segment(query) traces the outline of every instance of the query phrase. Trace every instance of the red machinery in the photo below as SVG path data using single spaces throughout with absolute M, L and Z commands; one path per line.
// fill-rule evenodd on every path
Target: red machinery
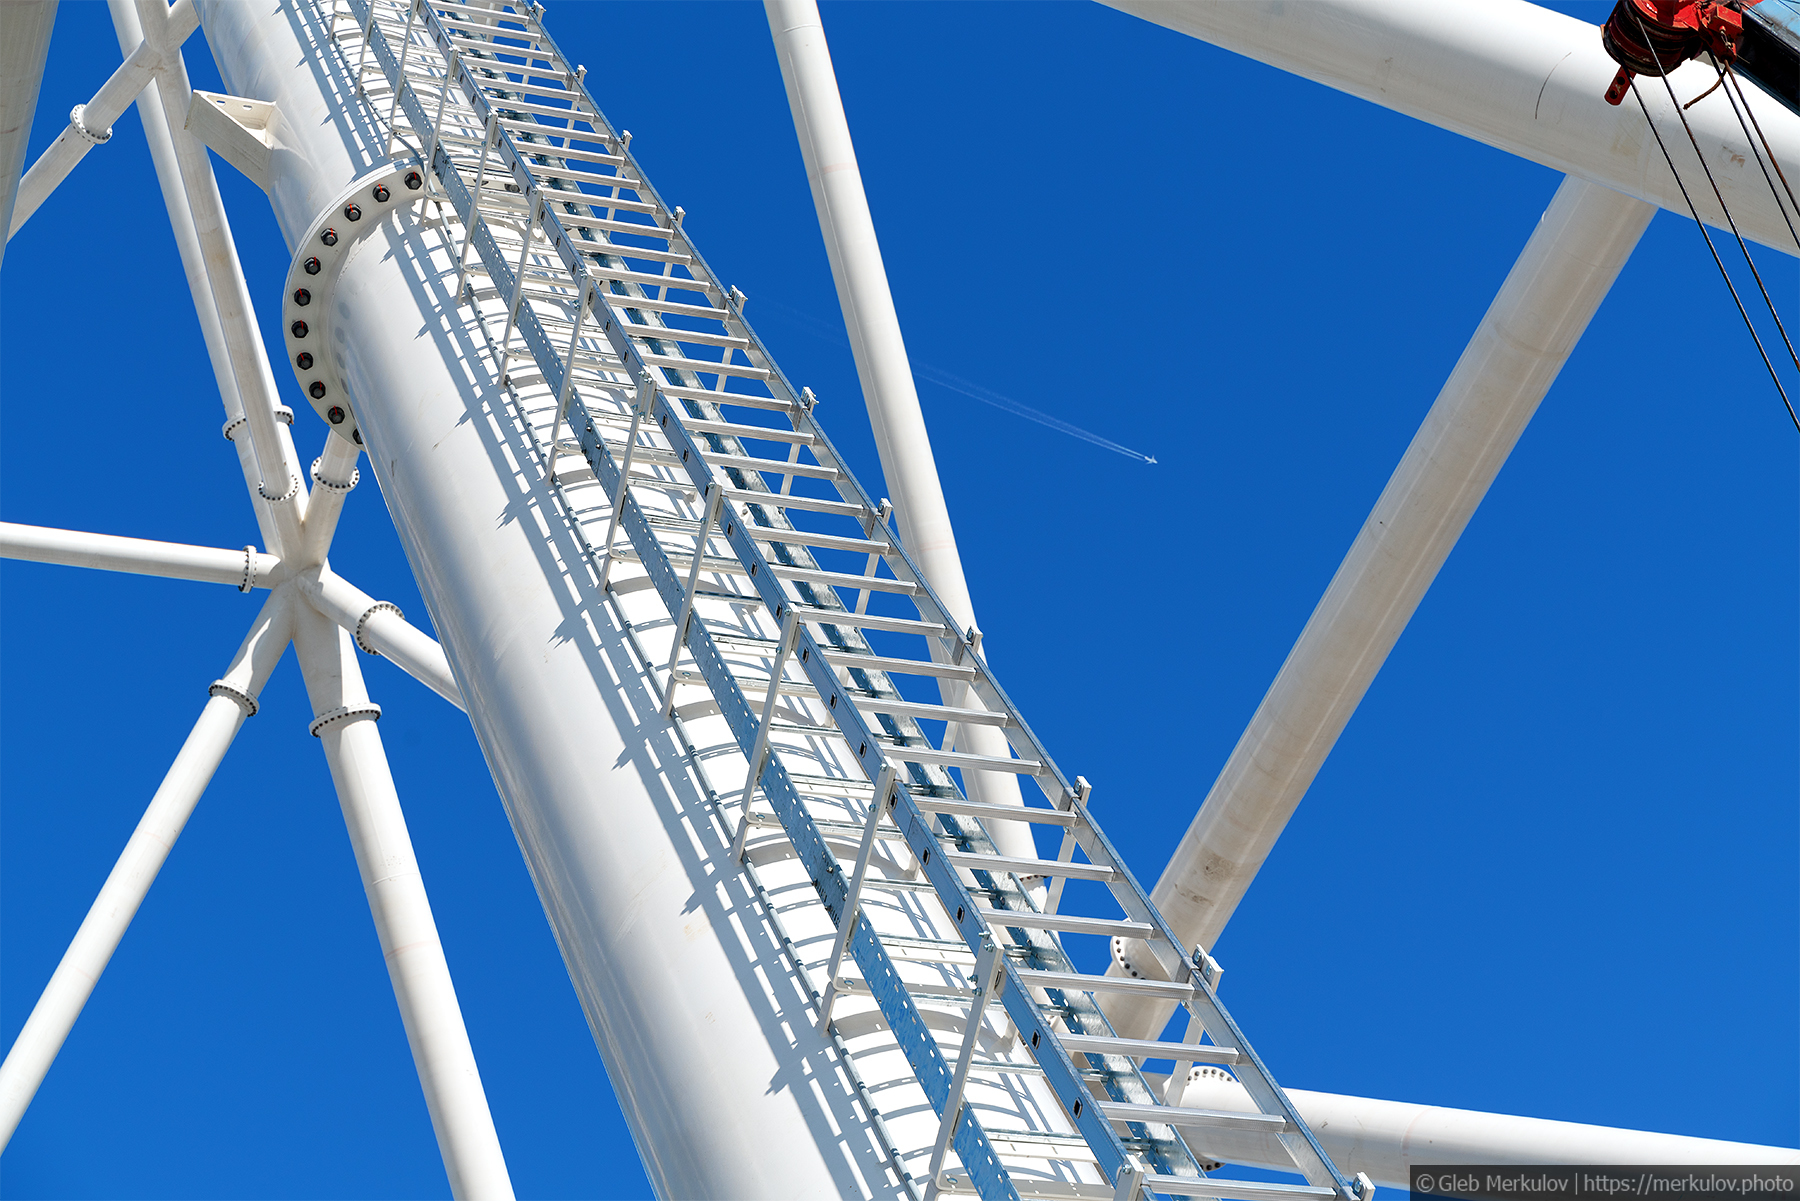
M 1743 11 L 1761 0 L 1619 0 L 1602 29 L 1603 43 L 1608 53 L 1621 67 L 1604 96 L 1609 104 L 1618 105 L 1630 89 L 1632 78 L 1638 74 L 1660 76 L 1706 51 L 1724 63 L 1735 60 L 1743 33 Z

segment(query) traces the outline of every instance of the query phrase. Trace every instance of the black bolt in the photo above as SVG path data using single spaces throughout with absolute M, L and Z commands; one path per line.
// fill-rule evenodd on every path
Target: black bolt
M 360 429 L 353 430 L 353 441 L 359 446 L 363 445 L 363 439 L 360 433 Z
M 419 172 L 415 171 L 409 171 L 403 179 L 407 187 L 412 190 L 418 190 L 422 185 L 422 178 Z
M 314 358 L 310 352 L 303 351 L 296 357 L 296 364 L 300 370 L 308 370 L 313 366 Z
M 360 220 L 362 215 L 361 208 L 352 202 L 345 207 L 344 212 L 347 219 L 353 222 Z
M 314 381 L 309 388 L 309 394 L 315 399 L 322 399 L 326 394 L 327 388 L 323 381 Z
M 334 425 L 343 423 L 345 417 L 345 410 L 340 406 L 333 405 L 327 412 L 328 420 Z
M 320 235 L 322 243 L 328 246 L 334 246 L 338 240 L 338 235 L 334 228 L 327 228 Z
M 315 275 L 319 273 L 321 269 L 321 265 L 320 260 L 316 257 L 309 257 L 303 265 L 306 272 L 310 275 Z
M 303 338 L 307 336 L 309 329 L 307 323 L 301 320 L 297 320 L 292 323 L 290 330 L 291 334 L 296 338 Z
M 299 288 L 294 292 L 293 297 L 296 304 L 303 306 L 310 304 L 312 298 L 309 290 L 305 288 Z
M 390 197 L 389 189 L 385 185 L 377 184 L 373 189 L 372 194 L 375 200 L 379 202 L 386 202 Z

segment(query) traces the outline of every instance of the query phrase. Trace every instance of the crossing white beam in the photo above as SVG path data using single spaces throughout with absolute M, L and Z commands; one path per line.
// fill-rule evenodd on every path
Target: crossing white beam
M 165 55 L 175 49 L 199 27 L 192 0 L 178 0 L 167 19 L 167 45 L 157 45 L 148 40 L 140 41 L 121 65 L 86 104 L 71 110 L 69 125 L 31 167 L 18 186 L 18 195 L 7 226 L 9 241 L 93 147 L 110 140 L 112 124 L 152 80 L 164 64 Z
M 351 633 L 357 646 L 370 653 L 381 654 L 460 709 L 465 704 L 441 646 L 432 638 L 406 621 L 398 608 L 390 603 L 377 601 L 349 582 L 324 567 L 303 572 L 296 580 L 296 587 L 321 614 Z
M 236 586 L 243 590 L 274 587 L 285 574 L 280 558 L 248 547 L 235 550 L 0 522 L 0 558 L 41 562 Z
M 58 0 L 16 0 L 0 5 L 0 229 L 10 230 L 20 179 L 32 127 Z M 0 261 L 4 255 L 4 243 L 0 241 Z
M 1634 100 L 1613 108 L 1602 97 L 1618 66 L 1604 52 L 1598 27 L 1521 0 L 1468 0 L 1453 4 L 1414 0 L 1314 0 L 1301 4 L 1270 0 L 1101 0 L 1114 8 L 1565 172 L 1587 178 L 1686 216 L 1686 204 Z M 1746 236 L 1792 255 L 1798 249 L 1722 88 L 1687 111 L 1688 118 L 1733 216 Z M 1704 221 L 1722 225 L 1722 217 L 1660 80 L 1643 79 L 1639 87 L 1672 152 Z M 1758 120 L 1779 162 L 1800 163 L 1800 117 L 1747 83 Z M 1680 102 L 1691 101 L 1717 80 L 1711 67 L 1694 60 L 1669 77 Z
M 1652 205 L 1571 176 L 1561 185 L 1186 833 L 1152 893 L 1153 901 L 1186 945 L 1213 946 L 1295 809 L 1654 214 Z M 1172 1004 L 1115 996 L 1103 1002 L 1116 1030 L 1125 1037 L 1153 1037 L 1167 1021 Z M 1142 944 L 1115 944 L 1116 956 L 1142 976 L 1162 976 Z
M 765 0 L 765 7 L 877 447 L 903 545 L 952 617 L 965 631 L 976 626 L 974 610 L 836 80 L 815 0 Z M 1022 804 L 1017 778 L 1009 774 L 971 771 L 963 775 L 969 798 L 990 803 Z M 958 728 L 956 749 L 999 758 L 1011 757 L 1006 737 L 998 728 L 968 725 Z M 1036 853 L 1028 831 L 1021 823 L 995 823 L 993 837 L 1004 853 L 1031 858 Z M 981 708 L 964 684 L 946 681 L 940 685 L 947 707 Z

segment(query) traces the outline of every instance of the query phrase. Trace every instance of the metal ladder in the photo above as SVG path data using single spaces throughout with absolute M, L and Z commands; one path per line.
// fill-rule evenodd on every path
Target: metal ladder
M 535 449 L 533 469 L 548 473 L 596 583 L 658 685 L 722 827 L 816 999 L 816 1017 L 854 1078 L 874 1014 L 935 1116 L 936 1140 L 902 1148 L 888 1130 L 903 1109 L 856 1079 L 899 1182 L 914 1196 L 1185 1197 L 1370 1201 L 1372 1186 L 1339 1173 L 1216 997 L 1217 965 L 1200 949 L 1181 946 L 1088 812 L 1088 784 L 1061 771 L 987 668 L 976 632 L 959 630 L 888 527 L 889 513 L 852 476 L 815 420 L 812 392 L 793 388 L 743 317 L 744 295 L 718 282 L 656 191 L 543 27 L 540 4 L 350 0 L 328 3 L 330 37 L 397 150 L 429 165 L 422 207 L 439 206 L 458 268 L 455 296 L 475 309 L 498 377 Z M 1186 1137 L 1209 1130 L 1277 1137 L 1308 1184 L 1282 1185 L 1211 1177 Z M 1094 999 L 1109 992 L 1177 1000 L 1190 1014 L 1183 1042 L 1118 1039 Z M 1191 1067 L 1229 1066 L 1258 1108 L 1254 1114 L 1180 1106 Z M 1007 771 L 1034 781 L 1043 798 L 1022 808 L 969 802 L 957 777 L 971 771 Z M 1113 938 L 1144 939 L 1169 979 L 1111 977 L 1084 969 Z M 995 822 L 1027 822 L 1061 836 L 1055 858 L 1005 857 L 987 833 Z M 1036 1129 L 988 1129 L 973 1098 L 981 1088 L 1042 1109 Z M 955 732 L 973 723 L 1004 730 L 1013 758 L 959 752 Z M 1143 1074 L 1144 1060 L 1174 1061 L 1166 1094 Z M 730 763 L 700 745 L 709 722 Z M 722 770 L 742 773 L 735 787 L 710 782 Z M 811 938 L 785 933 L 810 921 Z

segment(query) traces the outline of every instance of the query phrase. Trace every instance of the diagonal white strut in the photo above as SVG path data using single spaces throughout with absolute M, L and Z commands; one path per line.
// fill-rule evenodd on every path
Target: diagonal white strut
M 1212 947 L 1366 691 L 1656 211 L 1654 206 L 1571 176 L 1564 181 L 1490 307 L 1153 891 L 1152 899 L 1185 943 Z M 1115 996 L 1103 1004 L 1120 1035 L 1152 1038 L 1173 1011 L 1167 1004 Z M 1139 944 L 1115 944 L 1116 953 L 1142 976 L 1162 975 Z
M 765 0 L 765 7 L 876 443 L 904 546 L 944 604 L 966 631 L 977 626 L 972 604 L 834 72 L 815 0 Z M 1009 773 L 965 771 L 965 789 L 972 801 L 1022 804 L 1017 778 Z M 1001 758 L 1011 757 L 1009 742 L 998 728 L 965 724 L 957 731 L 958 750 Z M 992 836 L 1005 854 L 1032 858 L 1037 852 L 1022 823 L 994 822 Z M 941 682 L 944 705 L 957 708 L 983 707 L 962 683 Z
M 0 1067 L 0 1150 L 7 1144 L 181 832 L 246 717 L 256 713 L 257 697 L 291 638 L 294 608 L 289 592 L 277 591 L 264 605 L 223 678 L 212 685 L 206 705 Z
M 10 230 L 26 152 L 37 104 L 58 0 L 15 0 L 0 6 L 0 230 Z M 4 257 L 5 241 L 0 239 L 0 260 Z

